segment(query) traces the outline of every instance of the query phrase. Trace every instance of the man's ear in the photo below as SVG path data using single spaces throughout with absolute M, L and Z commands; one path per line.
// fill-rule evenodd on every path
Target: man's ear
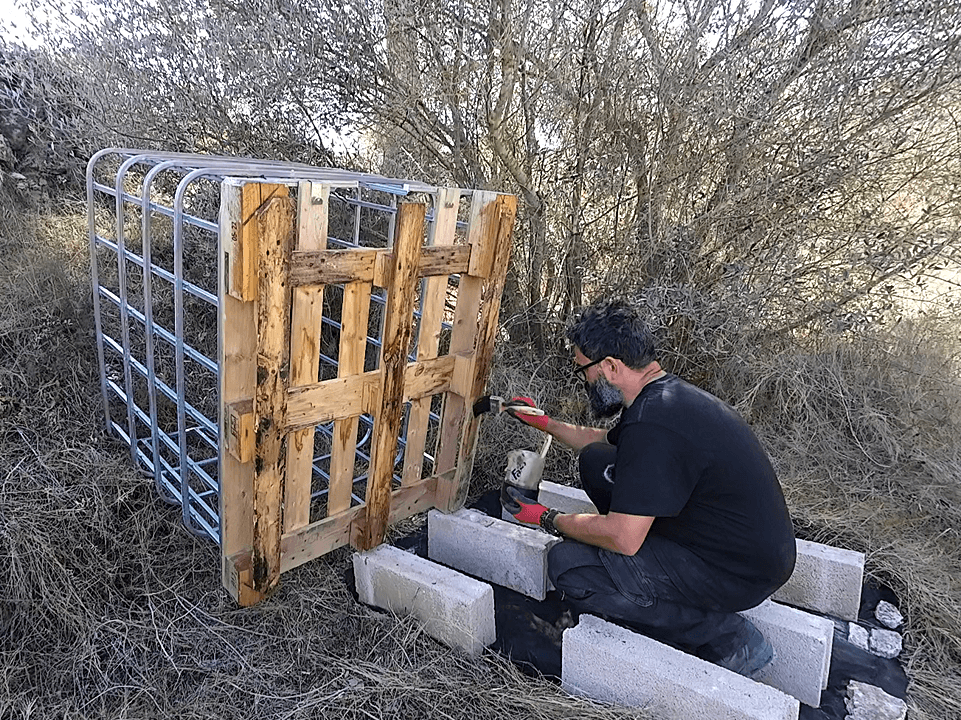
M 619 359 L 611 357 L 607 357 L 603 362 L 608 368 L 613 377 L 617 377 L 622 371 L 626 367 L 623 362 Z

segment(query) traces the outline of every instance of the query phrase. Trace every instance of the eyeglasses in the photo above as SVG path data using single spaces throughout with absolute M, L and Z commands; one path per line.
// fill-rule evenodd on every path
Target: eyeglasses
M 602 362 L 605 358 L 601 358 L 599 359 L 584 365 L 578 365 L 573 371 L 573 376 L 577 379 L 579 379 L 586 383 L 587 382 L 586 371 L 590 368 Z

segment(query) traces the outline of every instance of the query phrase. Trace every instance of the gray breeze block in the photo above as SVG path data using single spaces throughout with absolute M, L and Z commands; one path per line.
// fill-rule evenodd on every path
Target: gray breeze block
M 446 514 L 434 509 L 428 515 L 428 555 L 433 560 L 487 581 L 512 589 L 538 600 L 543 600 L 549 588 L 547 573 L 547 552 L 560 539 L 538 529 L 512 524 L 471 509 L 462 509 L 454 513 Z
M 773 595 L 773 599 L 779 602 L 851 621 L 857 620 L 859 610 L 864 567 L 864 554 L 802 540 L 797 540 L 797 562 L 794 572 L 788 582 Z
M 769 601 L 740 614 L 753 622 L 775 649 L 775 659 L 772 666 L 761 681 L 796 698 L 805 704 L 816 708 L 820 706 L 821 692 L 827 686 L 834 635 L 834 624 L 832 620 Z
M 364 603 L 388 610 L 399 615 L 412 615 L 420 621 L 429 635 L 451 647 L 460 648 L 470 654 L 478 654 L 496 639 L 493 591 L 490 585 L 395 547 L 381 545 L 371 551 L 353 554 L 353 561 L 356 586 L 359 598 Z
M 696 718 L 715 720 L 798 720 L 799 701 L 779 691 L 593 616 L 581 615 L 578 626 L 564 630 L 562 654 L 562 686 L 570 693 L 630 707 L 650 707 L 658 713 L 658 717 L 685 720 Z
M 590 513 L 597 514 L 597 510 L 584 490 L 543 480 L 539 485 L 538 502 L 546 506 L 564 513 Z

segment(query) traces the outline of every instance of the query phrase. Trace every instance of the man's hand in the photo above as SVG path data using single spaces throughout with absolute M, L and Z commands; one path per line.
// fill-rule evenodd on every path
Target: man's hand
M 550 418 L 545 414 L 533 415 L 524 411 L 525 407 L 537 409 L 534 401 L 528 397 L 519 396 L 512 398 L 504 404 L 504 411 L 516 419 L 540 430 L 546 431 Z
M 514 486 L 504 482 L 501 491 L 501 506 L 518 521 L 523 524 L 536 526 L 552 534 L 559 534 L 554 524 L 554 519 L 559 513 L 539 503 L 535 502 L 524 496 L 520 490 Z

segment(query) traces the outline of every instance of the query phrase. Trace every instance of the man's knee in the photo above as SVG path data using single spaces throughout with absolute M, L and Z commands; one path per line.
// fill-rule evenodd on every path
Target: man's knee
M 562 564 L 560 558 L 565 552 L 559 549 L 565 544 L 562 542 L 554 545 L 548 550 L 547 563 L 547 573 L 551 583 L 556 587 L 558 578 Z
M 554 545 L 548 550 L 547 565 L 548 575 L 553 585 L 557 588 L 559 577 L 568 571 L 585 565 L 584 550 L 576 543 L 569 541 L 564 541 Z
M 601 513 L 606 514 L 609 510 L 610 500 L 614 479 L 613 475 L 616 456 L 616 448 L 608 443 L 599 442 L 589 444 L 582 449 L 578 457 L 579 473 L 582 486 Z
M 591 577 L 599 572 L 606 572 L 595 547 L 571 540 L 563 540 L 552 547 L 547 552 L 547 574 L 556 589 L 570 592 L 580 590 L 581 586 L 595 579 Z
M 610 476 L 609 467 L 613 468 L 616 458 L 616 447 L 605 442 L 596 442 L 584 446 L 579 454 L 579 468 L 582 478 L 586 475 L 594 477 L 601 477 Z M 611 477 L 607 477 L 608 482 L 612 481 Z

